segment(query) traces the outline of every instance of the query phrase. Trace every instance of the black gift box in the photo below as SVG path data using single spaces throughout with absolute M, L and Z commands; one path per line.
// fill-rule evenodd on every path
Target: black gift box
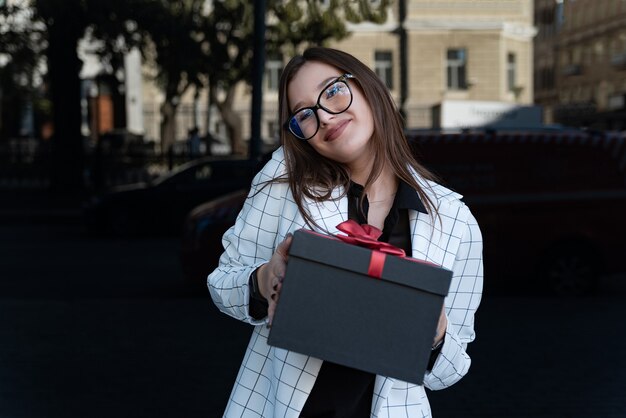
M 327 236 L 304 230 L 297 230 L 290 248 L 286 273 L 268 341 L 271 345 L 354 368 L 422 385 L 444 299 L 448 292 L 452 272 L 438 266 L 408 258 L 386 255 L 381 278 L 367 276 L 373 250 L 345 243 L 332 236 Z

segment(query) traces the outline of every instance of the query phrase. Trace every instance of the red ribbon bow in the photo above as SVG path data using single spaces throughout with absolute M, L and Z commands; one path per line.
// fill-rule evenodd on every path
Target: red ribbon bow
M 374 226 L 367 224 L 359 224 L 353 220 L 348 220 L 337 225 L 337 229 L 348 235 L 337 235 L 337 238 L 347 243 L 367 248 L 373 250 L 371 255 L 370 264 L 368 268 L 368 275 L 378 278 L 380 278 L 383 270 L 385 259 L 387 254 L 401 257 L 405 257 L 405 251 L 388 243 L 378 241 L 382 231 Z

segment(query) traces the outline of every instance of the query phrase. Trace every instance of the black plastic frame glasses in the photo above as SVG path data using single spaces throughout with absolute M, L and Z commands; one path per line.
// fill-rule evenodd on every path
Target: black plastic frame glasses
M 343 113 L 351 106 L 353 99 L 353 94 L 347 80 L 356 78 L 352 74 L 346 73 L 328 83 L 321 91 L 316 102 L 315 106 L 305 107 L 296 110 L 282 126 L 297 138 L 302 140 L 307 141 L 316 135 L 319 130 L 320 122 L 317 111 L 321 109 L 328 113 L 333 115 Z M 348 104 L 345 107 L 338 111 L 334 111 L 326 107 L 321 104 L 322 97 L 329 88 L 338 83 L 343 83 L 347 87 L 350 97 Z M 306 110 L 310 110 L 315 117 L 316 121 L 316 128 L 313 134 L 306 136 L 304 135 L 296 117 L 300 113 Z

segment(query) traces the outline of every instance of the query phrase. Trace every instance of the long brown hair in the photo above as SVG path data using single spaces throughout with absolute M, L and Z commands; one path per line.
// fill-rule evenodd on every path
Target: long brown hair
M 352 55 L 339 50 L 321 47 L 310 47 L 301 55 L 293 57 L 285 67 L 281 76 L 279 94 L 279 111 L 280 123 L 282 127 L 290 115 L 287 93 L 287 86 L 305 62 L 313 61 L 325 63 L 354 76 L 349 82 L 358 84 L 371 108 L 374 125 L 374 133 L 369 142 L 372 150 L 378 158 L 383 158 L 397 177 L 410 185 L 416 190 L 431 216 L 435 215 L 435 206 L 411 173 L 411 169 L 423 178 L 436 181 L 436 177 L 416 161 L 404 133 L 401 116 L 389 91 L 378 76 L 368 67 Z M 331 199 L 333 189 L 343 185 L 345 195 L 350 185 L 350 174 L 344 165 L 318 154 L 310 144 L 295 137 L 286 129 L 282 129 L 280 136 L 284 150 L 287 170 L 287 175 L 274 181 L 287 181 L 299 210 L 309 226 L 317 225 L 312 218 L 304 203 L 305 197 L 317 202 Z M 374 164 L 372 171 L 363 186 L 366 191 L 381 173 L 384 164 Z

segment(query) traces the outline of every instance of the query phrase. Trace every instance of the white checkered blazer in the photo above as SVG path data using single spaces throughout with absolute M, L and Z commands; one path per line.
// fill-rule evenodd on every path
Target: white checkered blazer
M 253 319 L 248 312 L 249 289 L 248 280 L 253 270 L 269 260 L 278 245 L 288 233 L 305 226 L 287 184 L 273 183 L 261 189 L 260 184 L 285 172 L 283 149 L 279 148 L 271 159 L 253 181 L 251 192 L 234 226 L 224 234 L 223 243 L 225 250 L 216 269 L 208 278 L 208 286 L 214 302 L 221 311 L 233 317 L 251 324 L 255 327 L 224 414 L 225 418 L 262 417 L 297 418 L 313 386 L 322 363 L 319 359 L 267 345 L 268 330 L 264 322 Z M 432 390 L 443 389 L 455 383 L 467 373 L 471 361 L 466 352 L 466 345 L 474 339 L 474 315 L 481 299 L 483 278 L 481 233 L 475 219 L 457 194 L 437 184 L 422 181 L 428 194 L 436 204 L 441 220 L 435 218 L 434 224 L 428 215 L 409 210 L 412 239 L 412 256 L 441 265 L 453 271 L 453 277 L 445 304 L 448 323 L 444 344 L 432 370 L 425 375 L 424 385 Z M 424 387 L 383 376 L 376 376 L 371 417 L 389 418 L 402 417 L 430 417 L 430 408 Z M 347 198 L 322 203 L 308 202 L 310 210 L 317 223 L 331 233 L 339 233 L 335 226 L 347 219 Z

